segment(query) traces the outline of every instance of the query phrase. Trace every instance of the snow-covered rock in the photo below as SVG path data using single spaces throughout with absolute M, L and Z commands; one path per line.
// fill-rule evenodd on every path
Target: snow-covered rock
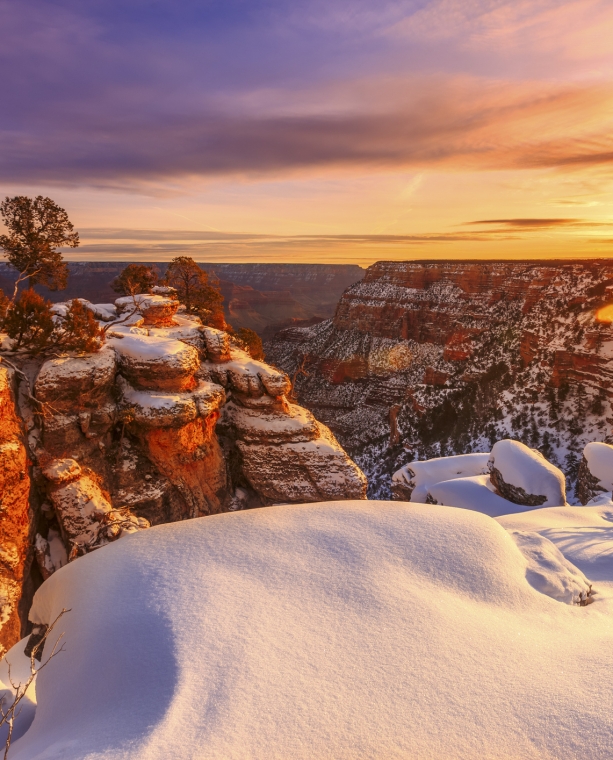
M 164 758 L 293 758 L 396 758 L 608 760 L 613 752 L 613 683 L 607 675 L 613 667 L 613 633 L 610 594 L 586 608 L 561 603 L 536 590 L 525 576 L 533 565 L 497 521 L 467 510 L 394 502 L 345 502 L 254 510 L 162 526 L 131 536 L 56 572 L 38 591 L 31 615 L 35 623 L 50 623 L 62 608 L 69 608 L 56 633 L 64 632 L 65 651 L 40 674 L 37 685 L 37 715 L 28 732 L 11 747 L 12 760 L 119 760 L 160 760 Z
M 270 442 L 266 444 L 249 443 L 238 440 L 236 445 L 241 455 L 244 476 L 253 489 L 268 503 L 277 503 L 313 501 L 322 501 L 334 499 L 363 499 L 366 495 L 367 482 L 362 472 L 344 452 L 328 428 L 319 424 L 318 429 L 319 437 L 303 442 Z
M 250 443 L 262 443 L 271 441 L 275 443 L 308 441 L 318 437 L 319 433 L 319 425 L 311 413 L 302 407 L 292 404 L 286 403 L 283 409 L 267 408 L 250 408 L 231 402 L 224 407 L 224 424 L 231 427 L 237 439 Z
M 202 332 L 206 347 L 207 357 L 211 362 L 218 363 L 222 363 L 230 360 L 231 356 L 230 340 L 229 336 L 226 332 L 210 327 L 204 327 Z
M 516 504 L 535 507 L 561 506 L 566 504 L 565 481 L 564 473 L 545 459 L 541 453 L 530 448 L 518 441 L 510 440 L 501 440 L 494 444 L 489 461 L 490 479 L 500 496 Z
M 192 391 L 176 392 L 157 390 L 143 390 L 135 389 L 120 376 L 118 383 L 122 398 L 120 407 L 122 411 L 130 413 L 130 423 L 147 428 L 166 427 L 180 427 L 200 416 L 205 417 L 217 410 L 225 402 L 225 392 L 221 386 L 201 381 Z
M 85 471 L 73 460 L 65 459 L 49 463 L 43 472 L 48 481 L 47 493 L 55 511 L 65 543 L 69 550 L 69 559 L 73 559 L 113 540 L 135 531 L 149 527 L 149 522 L 124 510 L 115 510 L 106 493 L 101 488 L 99 480 L 94 473 Z M 50 573 L 56 569 L 54 563 L 48 564 L 43 563 Z M 39 550 L 43 556 L 47 550 L 43 543 L 39 542 Z
M 392 493 L 394 499 L 425 503 L 429 488 L 439 482 L 459 478 L 482 475 L 488 472 L 487 466 L 489 454 L 475 453 L 470 454 L 436 458 L 427 460 L 410 462 L 394 473 L 392 480 Z
M 192 385 L 194 376 L 201 365 L 197 349 L 180 341 L 154 336 L 129 333 L 120 340 L 114 338 L 111 342 L 119 357 L 119 364 L 121 372 L 132 384 L 144 389 L 164 389 L 181 391 Z
M 591 442 L 585 446 L 579 471 L 577 489 L 577 497 L 582 504 L 586 504 L 603 493 L 613 491 L 613 446 L 599 442 Z
M 76 405 L 83 407 L 89 403 L 94 409 L 106 395 L 113 383 L 117 367 L 116 353 L 112 349 L 106 348 L 95 353 L 77 356 L 66 356 L 50 359 L 44 362 L 36 379 L 35 388 L 36 398 L 43 402 L 49 402 L 57 409 L 72 411 Z
M 526 509 L 503 498 L 494 492 L 488 475 L 475 475 L 477 476 L 462 477 L 437 483 L 429 486 L 425 502 L 453 507 L 474 510 L 493 517 L 509 514 Z
M 240 397 L 251 398 L 257 398 L 266 395 L 274 398 L 285 395 L 291 391 L 291 383 L 287 375 L 260 361 L 253 359 L 241 349 L 233 349 L 231 359 L 223 363 L 204 364 L 201 372 L 208 372 L 214 381 L 230 389 Z

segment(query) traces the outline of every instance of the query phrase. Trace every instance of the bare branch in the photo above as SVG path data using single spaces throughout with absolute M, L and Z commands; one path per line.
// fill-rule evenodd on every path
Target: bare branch
M 36 668 L 36 655 L 42 650 L 47 639 L 59 621 L 70 609 L 64 608 L 55 619 L 47 628 L 40 640 L 33 648 L 30 654 L 30 674 L 25 683 L 15 684 L 12 679 L 10 663 L 7 662 L 10 683 L 15 693 L 11 704 L 4 710 L 4 697 L 0 702 L 0 726 L 8 724 L 8 732 L 5 744 L 3 760 L 7 760 L 12 738 L 15 717 L 19 715 L 21 707 L 16 711 L 39 672 L 46 667 L 55 656 L 64 650 L 64 646 L 58 647 L 64 636 L 63 631 L 54 644 L 52 651 L 45 661 Z
M 25 392 L 26 396 L 30 402 L 36 409 L 36 413 L 44 417 L 50 416 L 50 414 L 60 414 L 56 409 L 46 402 L 42 402 L 33 395 L 30 381 L 26 374 L 12 362 L 8 360 L 5 356 L 1 356 L 0 361 L 12 368 L 25 383 Z

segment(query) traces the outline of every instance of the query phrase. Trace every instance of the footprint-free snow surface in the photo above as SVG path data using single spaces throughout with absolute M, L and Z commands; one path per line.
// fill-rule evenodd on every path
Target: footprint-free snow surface
M 586 607 L 565 604 L 539 592 L 525 580 L 528 562 L 504 527 L 492 518 L 470 510 L 409 503 L 361 501 L 277 507 L 227 514 L 156 527 L 122 539 L 57 571 L 38 591 L 32 613 L 43 621 L 53 619 L 63 607 L 71 608 L 58 629 L 65 631 L 65 650 L 39 675 L 37 712 L 31 728 L 11 749 L 11 760 L 158 760 L 379 758 L 442 759 L 596 759 L 613 757 L 613 597 L 606 579 L 599 583 L 596 602 Z M 607 511 L 587 509 L 577 532 L 598 521 L 594 536 L 612 543 Z M 536 531 L 538 512 L 549 513 L 549 522 L 563 521 L 564 508 L 529 512 L 529 526 L 514 517 L 509 529 Z M 589 577 L 589 559 L 580 568 Z M 571 510 L 576 523 L 582 511 Z

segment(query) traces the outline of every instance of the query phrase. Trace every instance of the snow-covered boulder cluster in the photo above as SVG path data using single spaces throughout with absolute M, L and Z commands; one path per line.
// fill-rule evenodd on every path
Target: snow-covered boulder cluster
M 538 507 L 562 506 L 566 504 L 565 483 L 564 474 L 544 458 L 540 452 L 531 449 L 519 441 L 502 440 L 493 445 L 492 452 L 452 456 L 408 463 L 394 474 L 392 480 L 392 492 L 395 499 L 429 503 L 475 510 L 494 517 Z
M 149 525 L 274 503 L 365 498 L 366 479 L 332 436 L 308 411 L 287 400 L 292 386 L 286 374 L 249 356 L 235 345 L 227 332 L 203 325 L 198 318 L 187 314 L 170 291 L 119 298 L 114 305 L 84 303 L 106 330 L 106 342 L 98 353 L 55 356 L 30 369 L 39 414 L 30 421 L 30 445 L 36 460 L 36 480 L 44 499 L 35 545 L 41 573 L 46 577 L 73 558 Z M 54 311 L 60 316 L 70 304 L 55 304 Z

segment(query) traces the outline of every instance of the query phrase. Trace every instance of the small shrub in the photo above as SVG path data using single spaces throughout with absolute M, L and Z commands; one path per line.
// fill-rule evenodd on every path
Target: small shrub
M 4 330 L 14 342 L 13 346 L 14 350 L 26 349 L 38 354 L 50 344 L 55 327 L 51 310 L 52 304 L 33 290 L 29 289 L 22 292 L 19 298 L 9 309 L 4 322 Z
M 84 306 L 80 301 L 75 299 L 71 303 L 65 317 L 61 319 L 59 329 L 55 338 L 56 345 L 65 349 L 90 353 L 99 350 L 103 342 L 104 332 L 91 311 Z

